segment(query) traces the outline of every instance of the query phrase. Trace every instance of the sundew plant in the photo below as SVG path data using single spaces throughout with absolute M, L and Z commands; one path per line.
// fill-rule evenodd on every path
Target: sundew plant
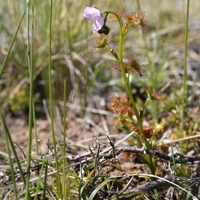
M 148 94 L 147 99 L 143 102 L 142 109 L 139 108 L 135 102 L 130 83 L 130 78 L 131 74 L 138 76 L 143 76 L 144 70 L 135 55 L 128 56 L 130 57 L 125 59 L 125 54 L 123 44 L 127 34 L 131 29 L 139 27 L 144 33 L 147 28 L 147 23 L 145 17 L 145 12 L 141 11 L 133 13 L 127 13 L 123 16 L 121 13 L 117 13 L 112 11 L 106 11 L 102 15 L 98 9 L 91 7 L 87 7 L 84 13 L 84 17 L 93 22 L 92 29 L 93 33 L 98 33 L 102 35 L 102 39 L 96 48 L 107 48 L 116 61 L 116 67 L 119 71 L 124 81 L 127 97 L 121 98 L 115 95 L 116 94 L 111 95 L 111 99 L 108 104 L 108 108 L 114 112 L 119 114 L 120 121 L 126 126 L 129 130 L 134 131 L 134 136 L 143 147 L 148 149 L 152 149 L 152 138 L 155 131 L 152 125 L 150 124 L 144 126 L 143 124 L 146 105 L 151 100 L 160 100 L 160 95 L 156 92 L 147 88 L 147 86 L 145 86 L 146 93 Z M 119 36 L 118 51 L 109 47 L 109 44 L 107 38 L 109 34 L 109 28 L 107 25 L 107 20 L 110 15 L 112 16 L 114 20 L 118 23 L 119 29 Z M 144 156 L 142 159 L 147 163 L 151 170 L 152 174 L 154 174 L 156 169 L 156 161 L 150 156 Z

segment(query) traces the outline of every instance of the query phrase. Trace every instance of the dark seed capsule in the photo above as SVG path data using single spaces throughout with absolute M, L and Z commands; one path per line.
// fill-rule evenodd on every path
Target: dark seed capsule
M 98 31 L 99 34 L 103 34 L 108 35 L 110 30 L 105 24 L 104 24 L 102 28 Z

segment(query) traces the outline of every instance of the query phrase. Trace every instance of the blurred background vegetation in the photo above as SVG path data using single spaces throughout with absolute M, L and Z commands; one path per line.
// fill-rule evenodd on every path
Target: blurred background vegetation
M 159 104 L 159 113 L 175 108 L 181 100 L 180 95 L 182 86 L 183 64 L 184 24 L 184 1 L 175 0 L 163 1 L 156 0 L 149 2 L 148 0 L 138 1 L 103 0 L 99 1 L 89 0 L 83 1 L 57 0 L 53 2 L 52 41 L 52 56 L 54 96 L 56 100 L 62 100 L 63 96 L 63 83 L 66 78 L 67 82 L 67 92 L 69 101 L 77 101 L 84 107 L 87 105 L 89 96 L 95 92 L 99 92 L 103 96 L 108 94 L 111 87 L 118 85 L 122 87 L 120 77 L 116 71 L 112 69 L 112 58 L 106 50 L 97 51 L 93 49 L 95 42 L 98 42 L 99 35 L 93 35 L 91 29 L 91 23 L 83 18 L 83 11 L 86 6 L 94 6 L 99 8 L 103 12 L 107 10 L 121 10 L 123 15 L 129 12 L 134 12 L 140 9 L 144 10 L 149 27 L 144 36 L 137 28 L 126 35 L 125 49 L 127 49 L 127 56 L 133 54 L 138 57 L 145 71 L 145 76 L 142 78 L 134 76 L 132 82 L 133 86 L 133 90 L 137 95 L 139 100 L 143 95 L 143 91 L 142 86 L 147 85 L 151 88 L 164 93 L 165 105 Z M 0 83 L 0 106 L 5 111 L 17 115 L 26 113 L 28 108 L 29 86 L 27 56 L 27 23 L 25 19 L 21 26 L 14 44 L 11 55 L 8 62 Z M 48 83 L 47 85 L 48 45 L 49 1 L 44 1 L 34 0 L 34 7 L 34 32 L 34 91 L 36 104 L 40 105 L 43 98 L 47 99 Z M 192 105 L 197 100 L 200 93 L 200 56 L 199 58 L 200 46 L 199 38 L 200 34 L 200 15 L 199 11 L 200 5 L 199 1 L 191 1 L 190 10 L 189 54 L 188 65 L 188 69 L 189 99 Z M 6 0 L 1 2 L 0 15 L 0 62 L 2 63 L 26 5 L 26 1 L 16 0 L 17 1 Z M 117 24 L 114 20 L 110 19 L 108 25 L 111 29 L 108 41 L 111 48 L 116 49 L 118 42 Z

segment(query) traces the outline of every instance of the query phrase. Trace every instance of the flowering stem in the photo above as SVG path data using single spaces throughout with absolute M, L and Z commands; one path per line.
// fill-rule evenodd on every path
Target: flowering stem
M 136 106 L 136 104 L 132 94 L 131 88 L 129 82 L 129 77 L 126 76 L 126 74 L 123 61 L 123 40 L 124 36 L 123 27 L 123 23 L 120 17 L 114 12 L 110 11 L 106 11 L 105 14 L 108 15 L 109 13 L 114 15 L 116 17 L 119 24 L 119 32 L 120 36 L 119 41 L 119 51 L 118 55 L 119 57 L 118 61 L 120 66 L 120 69 L 123 79 L 124 80 L 127 93 L 132 104 L 132 107 L 134 111 L 138 122 L 139 127 L 139 131 L 142 135 L 143 130 L 142 121 L 142 117 L 140 117 L 140 115 Z
M 123 60 L 123 41 L 124 37 L 126 34 L 127 33 L 125 29 L 123 29 L 123 23 L 121 19 L 116 13 L 111 11 L 107 11 L 107 12 L 103 13 L 107 16 L 105 17 L 107 21 L 107 18 L 108 14 L 113 14 L 116 18 L 119 24 L 119 50 L 118 55 L 113 53 L 113 55 L 118 62 L 120 67 L 120 69 L 125 85 L 126 91 L 131 102 L 133 111 L 134 111 L 138 122 L 138 128 L 141 138 L 143 134 L 143 126 L 142 122 L 143 114 L 140 115 L 139 111 L 138 110 L 134 99 L 132 93 L 129 81 L 129 73 L 127 76 L 126 73 Z M 146 162 L 150 169 L 153 175 L 154 173 L 155 175 L 155 165 L 151 156 L 148 156 L 144 158 L 145 163 Z M 151 147 L 151 146 L 147 138 L 143 137 L 144 141 L 145 148 L 150 149 Z M 146 105 L 149 100 L 148 98 L 144 105 L 143 111 L 141 112 L 144 112 Z M 107 48 L 109 47 L 106 44 Z

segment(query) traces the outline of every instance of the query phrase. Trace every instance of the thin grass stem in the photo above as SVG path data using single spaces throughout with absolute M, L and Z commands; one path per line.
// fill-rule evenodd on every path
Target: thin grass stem
M 30 177 L 31 159 L 32 141 L 32 136 L 33 118 L 33 37 L 35 37 L 31 34 L 33 34 L 32 27 L 34 23 L 34 22 L 30 20 L 34 20 L 32 19 L 34 18 L 30 19 L 30 6 L 32 9 L 34 5 L 30 2 L 28 7 L 27 10 L 27 37 L 28 59 L 29 77 L 30 86 L 29 97 L 29 118 L 28 137 L 28 144 L 27 163 L 27 175 L 26 186 L 26 190 L 25 199 L 29 199 L 30 198 L 30 194 L 29 189 L 30 191 L 29 185 Z M 31 14 L 34 15 L 34 13 Z M 32 11 L 34 11 L 33 9 Z M 29 3 L 29 0 L 28 1 Z
M 59 168 L 59 164 L 56 149 L 56 140 L 54 126 L 54 122 L 53 105 L 53 96 L 52 81 L 52 77 L 51 70 L 52 72 L 51 57 L 51 47 L 52 29 L 52 18 L 53 4 L 53 0 L 50 0 L 49 17 L 49 37 L 48 44 L 49 42 L 48 53 L 48 73 L 49 91 L 49 108 L 50 112 L 51 128 L 53 144 L 54 155 L 56 164 L 56 168 L 57 172 L 56 181 L 57 193 L 59 197 L 61 195 L 61 191 L 60 186 L 61 186 L 60 181 Z
M 32 6 L 32 21 L 31 28 L 32 26 L 31 33 L 31 57 L 32 69 L 34 65 L 34 46 L 35 30 L 35 24 L 34 26 L 35 20 L 35 6 Z M 37 131 L 36 126 L 36 120 L 35 111 L 34 98 L 32 102 L 33 122 L 34 132 L 36 151 L 36 155 L 38 155 L 39 154 L 38 139 Z
M 184 40 L 184 65 L 183 82 L 183 87 L 182 104 L 182 129 L 184 129 L 184 125 L 185 111 L 186 106 L 187 90 L 187 62 L 188 46 L 188 40 L 189 24 L 189 14 L 190 0 L 185 0 L 185 23 Z
M 7 137 L 8 135 L 9 134 L 5 123 L 3 119 L 2 122 L 2 123 L 5 136 L 6 141 L 6 145 L 8 154 L 9 162 L 10 166 L 11 176 L 13 183 L 14 195 L 16 199 L 17 200 L 18 200 L 18 193 L 16 184 L 15 175 L 13 162 L 9 143 L 9 138 Z
M 62 183 L 63 187 L 62 191 L 63 195 L 63 198 L 66 199 L 67 193 L 68 192 L 70 192 L 66 190 L 66 184 L 67 186 L 66 179 L 66 175 L 65 171 L 67 163 L 66 158 L 66 124 L 67 126 L 66 121 L 66 112 L 67 112 L 66 108 L 67 100 L 67 96 L 66 91 L 67 93 L 66 78 L 64 81 L 64 97 L 63 101 L 64 105 L 63 110 L 63 143 L 64 141 L 63 148 L 63 179 Z
M 13 142 L 9 131 L 7 126 L 3 115 L 1 111 L 0 114 L 0 116 L 2 123 L 4 131 L 5 137 L 7 137 L 8 140 L 12 151 L 14 155 L 14 157 L 16 161 L 19 171 L 21 177 L 23 182 L 24 186 L 26 185 L 26 181 L 24 175 L 21 165 L 20 161 L 17 155 L 17 153 L 15 149 L 14 143 Z
M 28 1 L 24 10 L 24 12 L 17 27 L 15 34 L 14 34 L 12 39 L 11 42 L 10 47 L 9 45 L 8 51 L 2 65 L 0 69 L 0 80 L 4 71 L 9 57 L 14 43 L 17 36 L 19 30 L 21 26 L 21 25 L 26 13 L 26 11 L 29 5 L 29 1 Z
M 35 144 L 35 149 L 37 157 L 39 154 L 39 150 L 38 139 L 38 135 L 36 125 L 36 121 L 35 110 L 35 106 L 33 101 L 33 124 L 34 130 Z
M 46 158 L 44 158 L 42 162 L 42 166 L 41 167 L 39 176 L 37 182 L 37 187 L 36 185 L 34 200 L 37 200 L 38 195 L 37 197 L 37 195 L 40 189 L 42 177 L 44 169 L 46 162 Z M 43 183 L 46 185 L 46 182 Z M 45 178 L 44 182 L 46 180 Z
M 48 171 L 48 166 L 47 161 L 44 162 L 46 163 L 44 167 L 45 169 L 44 180 L 44 184 L 43 187 L 44 185 L 43 192 L 43 199 L 46 199 L 47 183 Z M 46 161 L 46 158 L 45 159 Z

